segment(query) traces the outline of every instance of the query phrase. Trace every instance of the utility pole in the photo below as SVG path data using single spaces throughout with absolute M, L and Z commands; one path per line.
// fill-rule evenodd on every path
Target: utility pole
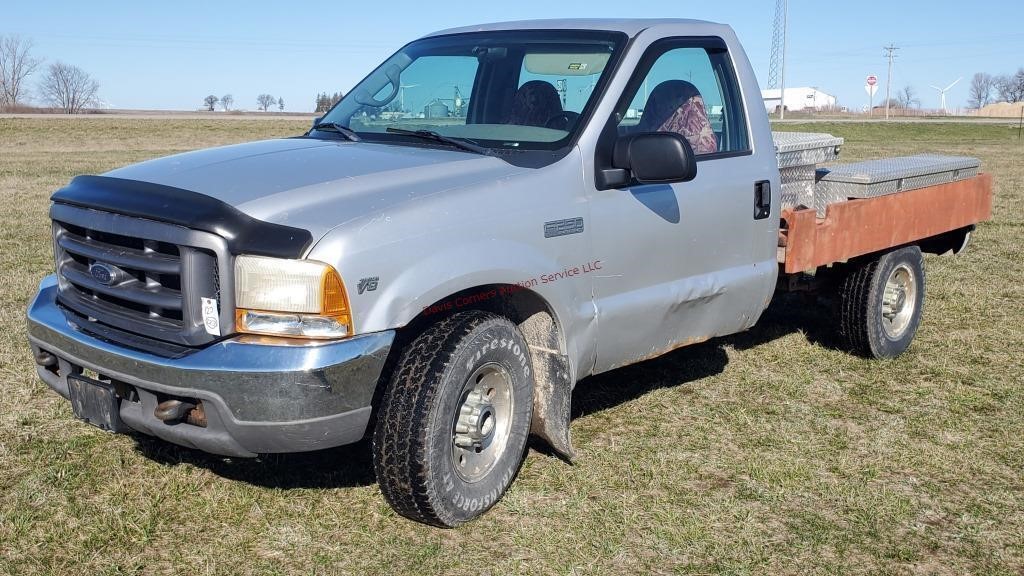
M 886 51 L 886 56 L 888 59 L 888 75 L 886 87 L 886 93 L 885 116 L 886 120 L 889 120 L 890 114 L 891 85 L 892 81 L 892 71 L 894 59 L 896 58 L 896 52 L 899 48 L 892 43 L 889 45 L 882 48 Z

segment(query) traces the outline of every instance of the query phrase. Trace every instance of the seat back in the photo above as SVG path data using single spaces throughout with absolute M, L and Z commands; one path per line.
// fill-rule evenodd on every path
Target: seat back
M 637 127 L 638 132 L 672 132 L 680 134 L 688 140 L 695 154 L 710 154 L 718 151 L 718 139 L 713 130 L 704 105 L 703 99 L 698 89 L 692 83 L 681 80 L 668 80 L 657 85 L 649 96 Z
M 547 121 L 563 111 L 560 97 L 554 87 L 550 83 L 540 80 L 533 80 L 525 83 L 518 89 L 513 99 L 509 115 L 505 123 L 527 126 L 544 127 Z

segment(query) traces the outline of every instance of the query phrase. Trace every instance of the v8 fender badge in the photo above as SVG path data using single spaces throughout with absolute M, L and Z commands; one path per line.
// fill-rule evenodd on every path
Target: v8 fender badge
M 375 276 L 373 277 L 368 277 L 360 279 L 357 288 L 358 294 L 362 294 L 368 291 L 372 292 L 377 290 L 379 281 L 379 277 Z

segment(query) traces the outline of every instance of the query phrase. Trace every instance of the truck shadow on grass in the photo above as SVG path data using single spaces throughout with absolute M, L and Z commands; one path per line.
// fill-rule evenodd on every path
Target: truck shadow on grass
M 837 347 L 833 324 L 827 308 L 799 295 L 782 295 L 775 300 L 755 327 L 742 333 L 679 349 L 657 358 L 587 378 L 578 385 L 573 393 L 571 414 L 573 419 L 595 414 L 631 401 L 657 389 L 686 386 L 695 381 L 722 373 L 728 363 L 726 347 L 744 350 L 799 332 L 803 333 L 811 343 L 831 348 Z M 140 434 L 134 434 L 137 449 L 148 458 L 169 466 L 187 464 L 207 469 L 221 477 L 263 487 L 284 489 L 303 488 L 338 488 L 367 486 L 376 483 L 369 440 L 346 446 L 307 453 L 265 455 L 255 459 L 225 458 L 178 446 Z M 542 442 L 532 438 L 529 445 L 534 451 L 554 457 L 553 452 Z
M 248 483 L 255 486 L 284 489 L 308 488 L 351 488 L 371 485 L 376 482 L 368 439 L 353 444 L 314 452 L 286 454 L 270 454 L 251 459 L 222 457 L 175 445 L 141 434 L 133 434 L 137 449 L 145 456 L 159 463 L 172 466 L 186 464 L 204 468 L 224 478 Z
M 572 394 L 572 419 L 603 411 L 633 400 L 657 389 L 687 385 L 700 379 L 720 374 L 728 363 L 726 347 L 744 351 L 795 333 L 802 333 L 809 343 L 838 351 L 840 345 L 832 315 L 827 303 L 819 302 L 815 297 L 802 294 L 778 294 L 757 324 L 747 331 L 678 349 L 657 358 L 590 377 L 580 382 Z

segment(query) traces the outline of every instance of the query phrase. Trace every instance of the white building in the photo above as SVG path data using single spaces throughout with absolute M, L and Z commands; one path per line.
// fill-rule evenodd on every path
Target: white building
M 786 111 L 815 110 L 836 107 L 837 98 L 812 87 L 786 87 L 785 92 Z M 762 90 L 762 95 L 766 109 L 770 114 L 779 110 L 781 90 L 777 89 Z

